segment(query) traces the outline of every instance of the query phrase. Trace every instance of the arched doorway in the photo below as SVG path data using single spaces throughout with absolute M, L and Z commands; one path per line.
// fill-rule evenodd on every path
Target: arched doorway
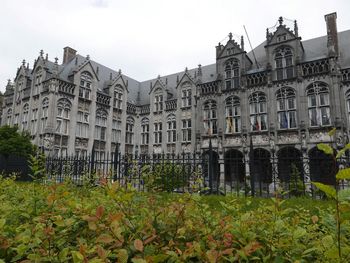
M 324 184 L 333 185 L 335 185 L 336 180 L 335 179 L 335 175 L 337 171 L 337 166 L 335 161 L 333 158 L 333 156 L 325 154 L 324 152 L 317 149 L 317 147 L 315 147 L 310 150 L 308 154 L 309 158 L 310 176 L 311 181 L 316 182 L 320 182 Z
M 299 196 L 305 193 L 305 189 L 304 174 L 302 154 L 301 151 L 293 147 L 284 147 L 279 150 L 277 155 L 278 159 L 278 177 L 282 184 L 285 190 L 288 190 L 289 195 Z
M 244 187 L 245 177 L 245 165 L 243 155 L 240 151 L 233 149 L 229 149 L 231 150 L 226 151 L 224 157 L 225 184 L 230 188 L 231 186 L 231 191 L 233 190 L 240 191 L 242 186 Z
M 251 160 L 252 164 L 251 162 L 250 168 L 252 171 L 250 172 L 253 177 L 255 190 L 254 192 L 258 195 L 262 196 L 269 193 L 269 189 L 268 185 L 272 182 L 272 172 L 271 155 L 269 151 L 265 149 L 261 148 L 258 148 L 253 150 L 253 160 Z
M 279 150 L 277 155 L 278 159 L 278 177 L 281 182 L 288 182 L 295 177 L 296 174 L 299 174 L 299 178 L 303 181 L 304 173 L 303 168 L 302 155 L 301 151 L 293 147 L 284 147 Z
M 203 153 L 203 163 L 202 163 L 204 179 L 204 185 L 205 187 L 209 187 L 213 188 L 209 191 L 218 191 L 219 187 L 220 170 L 219 163 L 219 156 L 217 152 L 213 151 L 212 152 L 212 161 L 210 164 L 210 151 L 208 150 Z M 210 172 L 210 168 L 212 173 L 212 177 L 210 178 L 209 174 Z

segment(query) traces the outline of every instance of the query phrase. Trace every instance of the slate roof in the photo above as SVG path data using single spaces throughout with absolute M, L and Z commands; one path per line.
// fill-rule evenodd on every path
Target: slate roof
M 158 79 L 156 78 L 140 82 L 127 76 L 122 74 L 124 80 L 128 82 L 128 101 L 134 104 L 144 105 L 150 103 L 149 97 L 151 82 L 153 86 Z M 327 35 L 303 41 L 302 44 L 305 52 L 301 61 L 311 61 L 327 57 L 328 52 L 327 47 Z M 349 44 L 350 40 L 350 30 L 338 32 L 338 37 L 340 53 L 340 57 L 339 62 L 341 67 L 350 67 L 350 48 Z M 99 68 L 98 74 L 99 78 L 98 90 L 103 92 L 106 87 L 111 83 L 110 78 L 110 74 L 112 74 L 112 80 L 119 74 L 118 72 L 92 60 L 89 60 L 95 71 Z M 77 54 L 73 59 L 62 65 L 59 65 L 59 76 L 61 79 L 68 80 L 70 75 L 87 61 L 87 58 Z M 255 65 L 247 73 L 251 73 L 265 70 L 267 59 L 265 52 L 266 41 L 264 41 L 254 49 L 255 55 L 259 65 L 259 69 Z M 161 82 L 165 85 L 166 83 L 166 89 L 175 96 L 176 93 L 177 79 L 181 80 L 186 71 L 182 71 L 176 73 L 160 77 Z M 216 63 L 202 66 L 202 83 L 210 82 L 217 79 Z M 188 69 L 188 74 L 194 79 L 195 74 L 198 74 L 198 68 L 194 68 L 192 69 Z M 54 64 L 55 63 L 47 61 L 46 63 L 49 70 L 52 72 Z M 247 55 L 254 63 L 254 58 L 251 50 Z

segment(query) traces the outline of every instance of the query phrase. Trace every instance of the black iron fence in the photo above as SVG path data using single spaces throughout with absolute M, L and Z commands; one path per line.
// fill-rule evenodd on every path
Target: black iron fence
M 0 175 L 7 176 L 16 175 L 17 179 L 17 180 L 26 181 L 30 181 L 31 179 L 30 175 L 30 171 L 28 163 L 27 158 L 19 156 L 13 155 L 5 156 L 0 154 Z
M 134 155 L 123 155 L 119 152 L 103 155 L 93 152 L 88 156 L 46 157 L 46 170 L 49 180 L 60 182 L 68 179 L 79 185 L 85 182 L 97 184 L 109 181 L 117 182 L 124 187 L 132 187 L 142 191 L 194 192 L 221 194 L 235 193 L 236 195 L 270 197 L 277 191 L 286 193 L 286 196 L 296 196 L 309 195 L 316 197 L 321 195 L 311 184 L 311 180 L 335 186 L 335 175 L 339 168 L 350 166 L 349 158 L 345 157 L 336 161 L 331 157 L 318 151 L 305 157 L 299 151 L 291 150 L 277 154 L 273 154 L 263 149 L 253 149 L 247 157 L 238 151 L 232 150 L 227 152 L 221 157 L 210 147 L 208 151 L 200 153 Z M 347 188 L 347 182 L 342 182 L 340 188 Z

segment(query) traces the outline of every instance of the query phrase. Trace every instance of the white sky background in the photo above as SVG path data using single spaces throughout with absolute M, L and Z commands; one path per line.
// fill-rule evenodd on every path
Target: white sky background
M 122 69 L 123 73 L 137 80 L 141 81 L 181 71 L 186 67 L 190 68 L 197 67 L 198 64 L 207 65 L 215 62 L 215 46 L 231 32 L 235 35 L 244 35 L 246 51 L 251 51 L 242 25 L 246 26 L 253 48 L 265 40 L 266 28 L 275 25 L 279 16 L 298 20 L 299 34 L 303 40 L 325 35 L 326 31 L 324 15 L 336 11 L 338 18 L 338 31 L 350 29 L 350 0 L 247 0 L 243 1 L 229 0 L 143 0 L 30 0 L 0 0 L 0 91 L 4 91 L 8 78 L 13 79 L 23 59 L 30 63 L 30 68 L 42 48 L 52 62 L 56 56 L 62 63 L 63 47 L 69 46 L 77 50 L 83 56 L 89 54 L 92 59 L 115 70 Z

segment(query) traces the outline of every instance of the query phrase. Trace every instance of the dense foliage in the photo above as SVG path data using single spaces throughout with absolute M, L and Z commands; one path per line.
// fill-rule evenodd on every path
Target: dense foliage
M 6 157 L 10 155 L 14 155 L 18 156 L 27 157 L 30 155 L 35 153 L 35 147 L 31 142 L 29 133 L 23 132 L 18 131 L 18 127 L 16 126 L 11 127 L 7 125 L 0 127 L 0 154 Z
M 259 199 L 228 197 L 211 197 L 183 194 L 162 194 L 140 193 L 120 187 L 116 184 L 102 182 L 103 187 L 95 187 L 87 185 L 76 187 L 68 183 L 47 185 L 37 183 L 23 184 L 8 178 L 0 180 L 0 258 L 5 262 L 146 262 L 300 262 L 339 262 L 336 241 L 336 227 L 335 210 L 331 202 L 306 199 L 283 200 L 276 198 L 263 200 Z M 350 227 L 348 221 L 343 221 L 341 240 L 344 262 L 350 262 Z

